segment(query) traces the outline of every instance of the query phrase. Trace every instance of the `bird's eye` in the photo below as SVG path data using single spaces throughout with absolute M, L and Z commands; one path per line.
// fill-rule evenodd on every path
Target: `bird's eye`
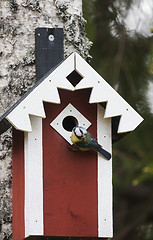
M 84 136 L 84 134 L 82 130 L 80 128 L 81 135 Z

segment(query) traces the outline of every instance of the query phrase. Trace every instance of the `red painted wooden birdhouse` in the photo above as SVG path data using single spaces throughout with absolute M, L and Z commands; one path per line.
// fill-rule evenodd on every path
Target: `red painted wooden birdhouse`
M 143 119 L 91 66 L 76 53 L 73 53 L 55 68 L 37 82 L 31 90 L 24 96 L 8 111 L 2 116 L 0 124 L 6 127 L 13 125 L 14 129 L 13 134 L 13 240 L 20 240 L 25 238 L 34 239 L 49 237 L 82 237 L 107 238 L 113 236 L 112 205 L 112 159 L 107 160 L 99 153 L 93 150 L 85 151 L 70 151 L 72 129 L 78 125 L 87 129 L 93 136 L 108 152 L 112 153 L 112 141 L 135 129 L 140 124 Z

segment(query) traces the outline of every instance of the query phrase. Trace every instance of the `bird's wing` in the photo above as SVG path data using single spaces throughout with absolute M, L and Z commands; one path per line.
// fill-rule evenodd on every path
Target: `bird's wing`
M 101 147 L 101 145 L 99 145 L 97 141 L 96 142 L 96 138 L 95 140 L 92 136 L 90 142 L 83 141 L 77 142 L 76 143 L 77 146 L 81 148 L 93 149 L 97 149 Z

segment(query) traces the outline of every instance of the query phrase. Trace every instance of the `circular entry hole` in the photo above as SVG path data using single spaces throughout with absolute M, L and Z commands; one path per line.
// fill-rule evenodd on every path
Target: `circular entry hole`
M 68 116 L 64 118 L 62 124 L 64 129 L 67 131 L 71 132 L 74 127 L 78 125 L 78 122 L 76 118 L 72 116 Z

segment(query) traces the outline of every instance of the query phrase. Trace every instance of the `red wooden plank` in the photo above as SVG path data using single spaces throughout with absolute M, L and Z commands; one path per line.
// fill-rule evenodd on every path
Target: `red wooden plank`
M 13 164 L 12 169 L 13 167 L 13 240 L 20 240 L 24 239 L 25 235 L 24 226 L 24 133 L 13 129 L 13 147 L 12 158 Z
M 68 143 L 50 126 L 50 122 L 70 103 L 82 113 L 92 124 L 90 128 L 90 131 L 94 137 L 96 137 L 97 109 L 97 104 L 89 104 L 88 101 L 90 89 L 73 92 L 60 90 L 60 94 L 62 103 L 60 105 L 52 104 L 45 104 L 45 111 L 47 114 L 47 118 L 43 120 L 43 148 L 44 170 L 44 231 L 46 236 L 69 236 L 92 237 L 98 237 L 98 208 L 97 204 L 98 202 L 97 195 L 97 154 L 94 152 L 72 152 L 67 149 Z

